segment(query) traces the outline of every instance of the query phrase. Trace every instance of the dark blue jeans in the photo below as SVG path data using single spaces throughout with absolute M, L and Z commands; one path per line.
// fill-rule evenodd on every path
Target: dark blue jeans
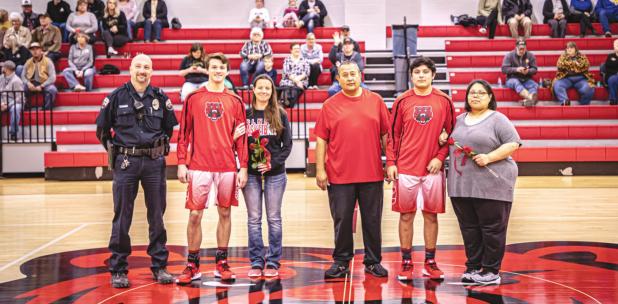
M 253 73 L 255 75 L 259 75 L 265 73 L 265 69 L 264 64 L 261 60 L 256 62 L 251 63 L 250 61 L 245 60 L 241 63 L 240 68 L 240 73 L 242 81 L 242 85 L 245 86 L 249 85 L 249 74 Z M 275 79 L 272 80 L 276 81 Z
M 120 155 L 116 157 L 113 173 L 113 186 L 114 216 L 112 224 L 112 230 L 108 247 L 111 252 L 111 256 L 109 260 L 109 271 L 113 273 L 128 273 L 127 257 L 131 254 L 131 244 L 129 234 L 133 213 L 135 199 L 137 195 L 140 181 L 143 189 L 147 211 L 147 218 L 149 226 L 149 244 L 146 252 L 151 256 L 151 269 L 155 270 L 166 267 L 169 253 L 166 247 L 167 237 L 163 221 L 163 217 L 166 207 L 166 165 L 164 156 L 153 160 L 149 156 L 139 157 L 128 156 L 130 164 L 125 170 L 120 169 L 124 158 Z
M 567 92 L 568 88 L 574 87 L 578 92 L 580 96 L 579 103 L 582 105 L 586 105 L 590 104 L 594 94 L 595 89 L 589 85 L 586 76 L 569 76 L 562 79 L 556 80 L 553 85 L 554 94 L 559 102 L 562 104 L 569 99 Z
M 607 83 L 608 87 L 609 95 L 609 100 L 612 101 L 618 101 L 618 74 L 613 74 L 615 75 L 610 76 Z
M 278 269 L 280 265 L 280 260 L 282 253 L 282 227 L 281 212 L 282 198 L 286 187 L 287 181 L 286 172 L 278 175 L 268 176 L 255 175 L 249 174 L 246 186 L 242 189 L 247 207 L 248 217 L 249 254 L 251 266 L 258 266 L 263 269 L 265 265 L 272 266 Z M 264 247 L 262 236 L 262 202 L 263 198 L 265 203 L 268 227 L 268 240 L 269 244 L 268 253 L 265 258 L 263 253 Z
M 618 20 L 618 15 L 610 10 L 602 9 L 600 9 L 598 14 L 599 20 L 602 26 L 603 32 L 611 32 L 610 27 L 610 22 L 614 22 Z
M 314 31 L 315 25 L 318 22 L 319 18 L 319 14 L 313 13 L 307 13 L 302 19 L 302 21 L 307 29 L 308 34 L 309 33 L 311 33 Z
M 150 20 L 145 20 L 144 23 L 144 39 L 145 41 L 157 39 L 155 40 L 161 40 L 161 38 L 162 24 L 160 20 L 156 20 L 153 22 Z M 154 33 L 154 39 L 153 36 L 153 31 Z

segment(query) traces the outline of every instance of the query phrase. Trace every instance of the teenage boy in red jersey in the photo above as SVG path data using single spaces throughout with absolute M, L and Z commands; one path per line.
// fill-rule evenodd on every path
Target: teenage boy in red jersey
M 365 254 L 364 258 L 365 272 L 377 277 L 387 277 L 389 272 L 381 265 L 381 221 L 383 206 L 383 191 L 384 171 L 381 159 L 381 151 L 387 137 L 390 119 L 386 105 L 379 95 L 360 87 L 362 73 L 355 62 L 345 62 L 339 65 L 337 79 L 343 91 L 325 100 L 315 128 L 317 137 L 316 158 L 316 183 L 323 190 L 328 189 L 328 194 L 331 213 L 334 222 L 335 238 L 335 248 L 333 254 L 334 263 L 325 273 L 325 278 L 342 278 L 349 274 L 349 263 L 354 256 L 353 233 L 353 215 L 357 199 L 360 208 Z
M 411 77 L 414 87 L 398 97 L 393 106 L 387 151 L 387 177 L 389 181 L 395 181 L 393 188 L 392 210 L 400 212 L 399 233 L 402 256 L 402 264 L 398 279 L 405 281 L 412 280 L 413 266 L 411 259 L 412 253 L 413 222 L 417 208 L 422 210 L 424 221 L 425 263 L 422 273 L 432 279 L 443 279 L 444 275 L 435 262 L 435 254 L 438 229 L 437 214 L 445 212 L 445 178 L 443 170 L 443 163 L 448 154 L 448 145 L 439 146 L 439 137 L 443 130 L 450 134 L 454 123 L 454 107 L 449 97 L 439 90 L 432 87 L 432 82 L 436 72 L 435 64 L 431 59 L 420 57 L 413 62 L 410 68 Z
M 247 137 L 243 135 L 234 140 L 233 135 L 236 126 L 245 122 L 245 108 L 241 98 L 226 89 L 224 83 L 229 67 L 227 58 L 221 52 L 209 56 L 206 62 L 209 78 L 208 84 L 195 91 L 186 98 L 182 113 L 177 152 L 178 162 L 178 178 L 183 184 L 188 182 L 187 197 L 185 207 L 191 211 L 187 228 L 188 246 L 189 251 L 187 267 L 176 280 L 178 284 L 187 284 L 202 277 L 199 268 L 199 252 L 202 239 L 201 222 L 204 209 L 208 207 L 209 192 L 213 183 L 216 190 L 217 209 L 219 216 L 217 231 L 217 243 L 215 277 L 225 280 L 234 280 L 235 276 L 227 262 L 227 250 L 231 229 L 231 206 L 238 206 L 238 189 L 244 187 L 247 180 Z M 237 174 L 235 151 L 241 167 Z

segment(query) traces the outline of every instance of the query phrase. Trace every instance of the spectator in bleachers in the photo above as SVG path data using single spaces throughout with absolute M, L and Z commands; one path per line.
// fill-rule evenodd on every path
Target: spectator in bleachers
M 107 0 L 107 6 L 104 13 L 104 17 L 102 21 L 102 39 L 105 43 L 107 48 L 107 55 L 108 59 L 112 55 L 117 55 L 118 51 L 114 48 L 119 48 L 127 44 L 130 40 L 127 29 L 127 20 L 123 12 L 119 8 L 117 4 L 117 0 Z
M 87 11 L 90 12 L 95 15 L 97 20 L 101 20 L 104 16 L 105 6 L 104 2 L 101 0 L 87 0 L 88 5 L 87 6 Z
M 168 28 L 169 24 L 167 14 L 167 8 L 166 4 L 164 0 L 147 0 L 144 4 L 143 10 L 144 24 L 144 41 L 157 42 L 161 42 L 161 33 L 163 28 Z
M 76 92 L 87 91 L 91 91 L 93 88 L 93 82 L 95 73 L 93 47 L 87 43 L 88 36 L 80 32 L 77 36 L 77 43 L 72 45 L 69 52 L 68 59 L 69 67 L 65 68 L 62 72 L 68 84 L 69 88 Z M 77 79 L 83 79 L 84 85 L 81 85 Z
M 505 21 L 508 25 L 511 33 L 511 36 L 516 39 L 519 37 L 519 26 L 522 26 L 524 30 L 526 39 L 530 38 L 532 27 L 532 5 L 530 0 L 504 0 L 502 7 L 502 15 Z
M 320 27 L 324 26 L 324 19 L 327 15 L 327 11 L 325 6 L 322 1 L 318 0 L 304 0 L 300 3 L 299 10 L 299 15 L 300 19 L 301 19 L 299 23 L 300 27 L 306 27 L 308 32 L 313 32 L 315 27 Z
M 7 30 L 10 28 L 11 24 L 8 17 L 8 13 L 5 9 L 0 9 L 0 42 L 4 42 L 4 36 Z
M 341 31 L 336 31 L 333 35 L 334 42 L 337 46 L 338 47 L 338 51 L 341 51 L 343 46 L 343 40 L 347 38 L 351 40 L 354 46 L 354 51 L 360 53 L 360 45 L 351 37 L 350 32 L 350 28 L 348 25 L 344 25 L 341 27 Z
M 316 38 L 314 33 L 308 33 L 306 39 L 306 43 L 301 46 L 301 52 L 303 57 L 307 60 L 310 65 L 310 73 L 308 83 L 308 89 L 318 89 L 318 78 L 322 71 L 323 54 L 323 50 L 321 45 L 316 43 Z
M 242 81 L 242 85 L 245 89 L 249 83 L 249 74 L 254 72 L 256 76 L 264 72 L 264 64 L 262 60 L 264 56 L 272 54 L 272 50 L 269 44 L 263 40 L 263 33 L 262 29 L 256 27 L 251 30 L 250 37 L 251 40 L 246 42 L 241 49 L 240 54 L 243 59 L 243 61 L 240 66 L 240 73 Z
M 614 52 L 608 55 L 606 60 L 603 65 L 604 75 L 604 79 L 606 84 L 609 92 L 609 99 L 610 105 L 618 105 L 618 40 L 614 40 L 613 44 Z
M 567 19 L 569 16 L 570 12 L 568 4 L 566 0 L 545 0 L 543 7 L 543 14 L 544 18 L 543 22 L 549 25 L 551 29 L 551 38 L 564 38 L 566 35 L 566 31 Z
M 20 75 L 27 60 L 31 58 L 31 54 L 29 50 L 24 46 L 19 44 L 15 35 L 7 35 L 2 50 L 3 56 L 5 60 L 10 60 L 16 65 L 16 69 L 17 75 Z
M 569 22 L 580 22 L 580 37 L 584 37 L 589 29 L 593 35 L 597 35 L 592 25 L 591 14 L 593 9 L 593 5 L 591 0 L 571 0 L 570 5 L 570 12 L 567 18 Z
M 55 97 L 57 93 L 57 89 L 55 85 L 56 77 L 56 73 L 54 65 L 50 59 L 43 55 L 43 51 L 39 43 L 34 42 L 30 44 L 30 49 L 32 56 L 26 63 L 23 69 L 21 77 L 23 82 L 26 93 L 44 93 L 44 104 L 43 109 L 48 110 L 54 106 Z
M 264 69 L 262 73 L 260 74 L 265 74 L 275 81 L 277 80 L 277 71 L 274 67 L 274 60 L 272 55 L 267 55 L 262 58 L 262 62 L 264 63 Z M 258 76 L 257 72 L 256 74 L 255 73 L 256 77 Z
M 337 50 L 337 46 L 333 45 L 329 53 L 329 59 L 332 63 L 331 74 L 334 80 L 334 75 L 338 75 L 338 67 L 346 61 L 351 61 L 355 63 L 358 67 L 362 75 L 364 68 L 364 62 L 362 57 L 360 53 L 354 51 L 353 46 L 352 40 L 349 38 L 344 38 L 342 51 L 338 52 Z M 331 86 L 328 90 L 329 97 L 341 91 L 341 87 L 338 81 L 335 80 Z M 361 87 L 367 88 L 365 84 L 361 81 Z
M 6 40 L 8 36 L 14 35 L 17 39 L 16 41 L 18 45 L 28 48 L 32 39 L 30 30 L 22 25 L 22 16 L 16 12 L 12 12 L 9 17 L 12 26 L 5 32 L 3 43 L 6 44 Z
M 578 92 L 580 96 L 579 102 L 582 106 L 590 104 L 594 94 L 595 81 L 593 76 L 589 71 L 589 62 L 586 56 L 579 52 L 576 43 L 571 41 L 567 43 L 566 51 L 559 57 L 557 64 L 557 73 L 552 85 L 554 94 L 557 100 L 564 106 L 570 106 L 570 101 L 567 92 L 568 88 L 575 88 Z
M 66 30 L 66 23 L 68 18 L 72 11 L 69 5 L 66 1 L 62 0 L 50 0 L 47 5 L 47 8 L 46 12 L 52 20 L 52 24 L 60 29 L 62 33 L 64 42 L 68 42 L 68 33 Z
M 124 13 L 127 20 L 127 32 L 131 40 L 133 40 L 137 29 L 136 25 L 136 21 L 138 16 L 137 0 L 119 0 L 118 4 L 117 4 L 121 11 Z
M 618 3 L 616 3 L 612 0 L 598 0 L 594 9 L 595 13 L 597 16 L 602 26 L 605 37 L 611 37 L 612 33 L 610 27 L 610 22 L 618 21 Z
M 288 7 L 284 9 L 283 17 L 281 22 L 281 26 L 284 27 L 300 27 L 299 10 L 296 4 L 296 0 L 289 0 L 288 3 Z
M 39 21 L 38 14 L 33 12 L 32 7 L 32 0 L 22 0 L 22 13 L 21 13 L 23 20 L 23 25 L 31 31 L 38 27 L 39 25 Z
M 37 42 L 43 47 L 44 55 L 51 59 L 55 63 L 60 59 L 61 55 L 60 51 L 62 40 L 62 34 L 59 28 L 53 25 L 50 17 L 46 13 L 39 15 L 39 20 L 40 26 L 35 29 L 32 33 L 32 42 Z
M 82 33 L 87 34 L 89 38 L 87 43 L 94 44 L 96 38 L 94 34 L 98 31 L 98 24 L 97 17 L 92 13 L 88 11 L 88 4 L 87 0 L 77 0 L 76 11 L 70 14 L 67 21 L 66 25 L 66 29 L 69 34 L 69 40 L 72 44 L 76 43 L 76 33 Z
M 523 106 L 532 106 L 537 102 L 538 83 L 532 79 L 533 75 L 537 73 L 537 68 L 536 59 L 533 53 L 527 51 L 525 39 L 519 38 L 516 42 L 516 49 L 506 54 L 501 67 L 502 73 L 507 74 L 506 87 L 510 88 L 516 91 L 523 100 L 522 101 Z
M 264 6 L 264 0 L 255 0 L 255 7 L 250 10 L 248 21 L 250 24 L 250 28 L 258 27 L 263 29 L 269 27 L 270 19 L 269 11 Z
M 302 57 L 301 48 L 299 43 L 292 43 L 290 47 L 291 54 L 284 61 L 282 77 L 280 84 L 280 86 L 283 92 L 282 97 L 284 104 L 288 107 L 292 107 L 295 105 L 298 98 L 307 86 L 310 73 L 310 66 L 307 60 Z
M 23 98 L 23 90 L 24 86 L 22 81 L 15 73 L 16 66 L 11 60 L 1 63 L 2 73 L 0 76 L 0 100 L 2 112 L 9 110 L 9 132 L 10 140 L 16 141 L 19 128 L 22 108 L 24 103 Z
M 488 39 L 494 39 L 497 25 L 498 23 L 502 24 L 501 0 L 479 0 L 477 22 L 480 26 L 479 31 L 483 34 L 487 33 L 487 29 L 489 29 Z
M 185 82 L 182 87 L 180 96 L 183 103 L 187 96 L 188 95 L 207 83 L 208 79 L 208 73 L 205 61 L 206 56 L 202 44 L 198 43 L 194 43 L 191 47 L 189 54 L 181 61 L 179 74 L 185 78 Z

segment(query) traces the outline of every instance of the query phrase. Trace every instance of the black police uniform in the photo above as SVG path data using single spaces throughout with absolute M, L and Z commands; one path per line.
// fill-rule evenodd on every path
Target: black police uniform
M 105 147 L 113 153 L 111 158 L 113 165 L 113 188 L 114 214 L 112 231 L 108 248 L 112 254 L 108 264 L 111 273 L 127 273 L 127 258 L 131 252 L 129 232 L 135 202 L 140 180 L 144 191 L 149 227 L 149 244 L 147 252 L 151 257 L 151 269 L 155 271 L 167 265 L 168 253 L 166 246 L 167 237 L 163 221 L 163 216 L 166 206 L 166 165 L 164 156 L 169 150 L 168 142 L 161 141 L 171 138 L 174 126 L 178 124 L 171 101 L 162 90 L 151 86 L 140 97 L 130 82 L 112 92 L 103 102 L 102 107 L 96 121 L 97 125 L 97 137 Z M 162 154 L 161 143 L 167 150 Z M 114 130 L 115 134 L 112 139 L 110 129 Z M 113 147 L 107 145 L 111 141 Z

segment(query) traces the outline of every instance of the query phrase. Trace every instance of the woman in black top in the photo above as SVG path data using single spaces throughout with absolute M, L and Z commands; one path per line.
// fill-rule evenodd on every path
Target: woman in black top
M 324 26 L 324 19 L 327 15 L 327 11 L 325 6 L 322 1 L 318 0 L 303 0 L 299 7 L 299 16 L 301 20 L 299 24 L 306 27 L 308 33 L 312 33 L 315 27 L 320 27 Z
M 185 82 L 182 87 L 180 96 L 183 103 L 185 99 L 191 92 L 196 90 L 208 81 L 208 72 L 206 69 L 205 59 L 206 55 L 204 51 L 203 46 L 199 43 L 194 43 L 191 48 L 189 54 L 182 60 L 179 74 L 185 78 Z
M 68 33 L 66 30 L 66 24 L 68 17 L 72 11 L 69 5 L 66 1 L 62 0 L 50 0 L 47 5 L 46 13 L 49 15 L 52 21 L 52 24 L 59 28 L 61 30 L 63 37 L 63 42 L 68 42 Z
M 31 52 L 25 47 L 17 43 L 17 39 L 14 34 L 7 37 L 5 46 L 1 49 L 5 60 L 7 61 L 9 60 L 15 63 L 16 68 L 15 71 L 18 76 L 21 77 L 21 73 L 27 60 L 31 58 Z
M 251 267 L 247 275 L 251 278 L 257 278 L 262 276 L 271 278 L 278 276 L 282 251 L 282 227 L 281 212 L 282 198 L 287 182 L 285 162 L 290 154 L 292 146 L 291 128 L 285 110 L 278 105 L 274 82 L 269 76 L 262 74 L 255 78 L 251 105 L 247 111 L 247 123 L 238 127 L 235 133 L 235 138 L 247 132 L 248 136 L 249 149 L 248 178 L 246 186 L 242 189 L 248 212 L 249 252 Z M 262 199 L 265 203 L 268 226 L 269 249 L 265 257 L 262 253 L 264 247 L 261 230 L 262 222 Z
M 143 8 L 144 26 L 144 41 L 157 42 L 161 41 L 161 34 L 162 28 L 168 28 L 169 24 L 167 16 L 167 8 L 166 4 L 164 0 L 147 0 L 144 4 Z
M 102 21 L 102 37 L 107 47 L 107 55 L 108 59 L 112 55 L 117 55 L 118 53 L 115 49 L 123 46 L 130 41 L 127 30 L 127 21 L 125 15 L 119 8 L 117 2 L 119 0 L 107 0 L 107 6 L 104 13 L 104 17 Z

